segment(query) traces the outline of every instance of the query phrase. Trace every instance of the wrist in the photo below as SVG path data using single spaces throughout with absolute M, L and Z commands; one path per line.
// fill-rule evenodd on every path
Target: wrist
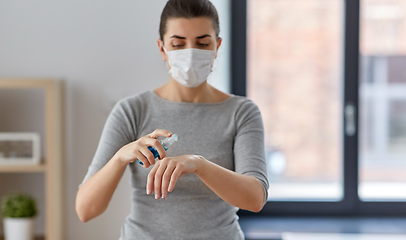
M 115 165 L 125 166 L 128 164 L 116 154 L 117 155 L 114 155 L 112 159 L 111 159 L 113 163 L 117 164 Z
M 198 177 L 199 175 L 203 170 L 204 168 L 204 166 L 207 161 L 203 156 L 199 155 L 194 155 L 196 164 L 196 169 L 195 173 Z

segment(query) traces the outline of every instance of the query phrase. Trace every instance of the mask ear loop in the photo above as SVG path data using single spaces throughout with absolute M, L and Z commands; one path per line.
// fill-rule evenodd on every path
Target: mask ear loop
M 163 46 L 163 49 L 165 53 L 168 55 L 169 58 L 169 55 L 165 47 Z M 169 61 L 168 58 L 167 61 Z M 168 63 L 169 63 L 169 62 Z
M 214 55 L 216 54 L 214 50 L 213 52 L 213 57 L 212 55 L 213 59 L 213 63 L 211 67 L 210 68 L 210 75 L 213 71 L 214 62 L 215 60 Z
M 168 56 L 169 58 L 169 55 L 165 47 L 163 45 L 163 49 L 164 51 Z M 166 60 L 168 61 L 166 61 L 169 66 L 170 66 L 169 63 L 169 59 Z M 169 68 L 168 70 L 168 74 L 170 72 Z

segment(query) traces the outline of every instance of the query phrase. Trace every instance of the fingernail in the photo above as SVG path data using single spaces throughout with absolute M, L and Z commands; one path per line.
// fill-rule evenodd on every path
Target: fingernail
M 173 190 L 170 188 L 168 188 L 168 191 L 171 192 Z
M 146 193 L 149 195 L 151 194 L 151 190 L 147 189 Z
M 155 199 L 159 199 L 159 198 L 158 194 L 155 194 Z
M 166 135 L 170 136 L 173 134 L 169 133 Z
M 164 195 L 162 195 L 162 199 L 165 199 L 167 197 Z

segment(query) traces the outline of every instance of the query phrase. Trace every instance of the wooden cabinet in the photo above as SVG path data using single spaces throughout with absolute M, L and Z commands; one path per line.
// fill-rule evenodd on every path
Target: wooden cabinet
M 43 89 L 45 102 L 44 103 L 45 112 L 44 133 L 42 144 L 45 146 L 44 158 L 40 165 L 0 165 L 0 174 L 5 173 L 37 173 L 44 174 L 45 202 L 45 235 L 43 239 L 50 240 L 63 240 L 65 235 L 64 226 L 64 193 L 64 186 L 63 181 L 65 177 L 63 169 L 64 144 L 63 119 L 63 109 L 62 82 L 58 80 L 48 79 L 28 79 L 0 78 L 0 89 L 30 89 L 39 88 Z

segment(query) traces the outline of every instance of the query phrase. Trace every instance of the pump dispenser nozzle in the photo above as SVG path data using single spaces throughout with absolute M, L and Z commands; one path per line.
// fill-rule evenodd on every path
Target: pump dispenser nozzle
M 174 142 L 178 140 L 178 136 L 175 134 L 174 134 L 170 137 L 166 138 L 161 141 L 160 141 L 166 152 L 166 149 L 164 148 L 167 148 L 173 144 Z
M 174 142 L 178 140 L 178 136 L 175 134 L 174 134 L 170 137 L 168 137 L 162 140 L 160 140 L 160 142 L 162 145 L 165 151 L 167 151 L 168 147 L 172 145 Z M 153 154 L 155 159 L 159 158 L 159 154 L 155 147 L 149 146 L 148 148 Z M 136 160 L 140 163 L 138 164 L 144 165 L 139 159 Z

